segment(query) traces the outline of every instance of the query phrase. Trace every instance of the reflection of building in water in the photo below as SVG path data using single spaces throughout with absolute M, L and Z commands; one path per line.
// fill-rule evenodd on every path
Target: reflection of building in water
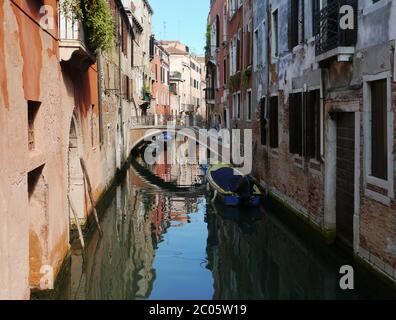
M 71 270 L 65 282 L 66 288 L 62 288 L 62 298 L 73 299 L 139 299 L 148 298 L 151 292 L 155 274 L 153 267 L 155 244 L 152 237 L 152 222 L 146 213 L 144 205 L 137 189 L 130 187 L 128 183 L 124 183 L 115 190 L 108 196 L 109 200 L 100 210 L 104 218 L 102 222 L 104 234 L 102 238 L 95 234 L 88 244 L 85 264 L 82 257 L 77 254 L 72 256 Z
M 178 144 L 170 143 L 168 148 L 173 148 L 171 152 L 162 152 L 157 155 L 157 164 L 151 166 L 151 171 L 155 174 L 161 178 L 166 182 L 171 182 L 181 187 L 185 186 L 187 187 L 195 185 L 200 184 L 202 180 L 201 170 L 198 164 L 194 165 L 180 163 L 180 158 L 178 155 L 180 152 L 180 150 L 185 150 L 189 147 L 187 142 L 185 143 L 176 143 Z M 173 158 L 174 159 L 169 159 L 169 153 Z M 196 161 L 195 157 L 193 161 Z
M 208 219 L 209 230 L 208 247 L 209 268 L 213 271 L 215 292 L 214 299 L 322 299 L 337 298 L 338 277 L 338 270 L 333 268 L 316 254 L 282 225 L 269 216 L 263 221 L 256 222 L 247 226 L 242 222 L 238 223 L 231 221 L 224 220 L 216 214 L 209 214 Z
M 150 297 L 155 279 L 155 271 L 153 267 L 155 252 L 169 228 L 182 226 L 190 222 L 189 214 L 198 212 L 198 199 L 178 196 L 173 193 L 167 193 L 148 183 L 143 175 L 141 176 L 131 169 L 123 183 L 114 189 L 107 197 L 98 210 L 102 217 L 103 237 L 94 232 L 91 239 L 87 244 L 85 262 L 81 252 L 75 251 L 72 257 L 71 268 L 57 298 L 68 299 L 87 299 L 91 300 L 104 299 L 145 299 Z M 162 175 L 172 171 L 169 165 L 158 165 L 151 168 L 154 174 Z M 188 172 L 198 172 L 193 169 Z M 179 179 L 173 180 L 178 183 Z

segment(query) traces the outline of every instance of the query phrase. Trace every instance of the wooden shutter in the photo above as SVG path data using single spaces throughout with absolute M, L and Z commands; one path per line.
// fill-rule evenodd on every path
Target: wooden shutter
M 303 97 L 302 93 L 299 93 L 295 96 L 297 97 L 296 102 L 296 110 L 297 114 L 296 121 L 296 132 L 298 153 L 301 157 L 303 154 Z
M 372 101 L 371 105 L 372 123 L 371 133 L 372 137 L 372 175 L 377 178 L 387 180 L 388 178 L 388 157 L 387 134 L 387 79 L 376 81 L 371 83 L 371 97 Z
M 301 156 L 303 155 L 303 145 L 302 141 L 303 129 L 302 104 L 303 103 L 302 98 L 302 93 L 295 93 L 290 95 L 289 100 L 289 150 L 291 154 L 297 154 Z
M 278 148 L 279 144 L 279 126 L 278 121 L 279 123 L 278 114 L 278 97 L 271 97 L 270 100 L 270 147 L 274 149 Z
M 110 64 L 106 63 L 105 70 L 105 91 L 107 92 L 110 88 L 110 78 L 109 65 Z
M 298 0 L 292 0 L 291 2 L 290 0 L 289 11 L 289 20 L 288 31 L 289 49 L 291 50 L 296 46 L 298 45 L 299 35 L 299 9 L 300 1 Z
M 318 34 L 319 32 L 320 21 L 319 17 L 320 13 L 320 0 L 312 0 L 312 17 L 313 17 L 312 21 L 313 27 L 312 25 L 313 30 L 313 34 L 314 36 Z
M 306 125 L 305 136 L 305 156 L 312 159 L 318 159 L 318 143 L 320 140 L 320 126 L 319 119 L 320 97 L 320 90 L 316 90 L 308 93 L 307 96 L 307 100 L 305 108 L 305 121 Z
M 267 134 L 266 130 L 267 126 L 267 121 L 265 117 L 265 111 L 266 99 L 264 98 L 262 98 L 260 102 L 260 127 L 261 139 L 261 143 L 263 146 L 267 145 Z
M 295 107 L 295 95 L 290 93 L 289 98 L 289 152 L 292 154 L 297 154 L 298 150 L 296 146 L 296 135 L 295 120 L 296 116 Z

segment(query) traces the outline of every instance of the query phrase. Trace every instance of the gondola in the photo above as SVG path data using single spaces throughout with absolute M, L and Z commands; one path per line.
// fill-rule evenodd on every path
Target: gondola
M 224 164 L 209 166 L 207 173 L 207 181 L 213 196 L 212 201 L 220 201 L 227 206 L 243 206 L 256 207 L 260 206 L 264 195 L 251 176 L 242 174 L 239 170 L 234 168 L 230 165 Z

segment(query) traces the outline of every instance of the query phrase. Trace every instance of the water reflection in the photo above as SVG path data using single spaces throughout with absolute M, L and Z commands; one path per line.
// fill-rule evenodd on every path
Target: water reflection
M 98 210 L 103 218 L 102 222 L 104 234 L 102 238 L 95 232 L 91 235 L 85 253 L 77 248 L 73 250 L 71 266 L 55 298 L 62 299 L 273 299 L 348 299 L 390 297 L 379 285 L 368 286 L 365 278 L 357 283 L 357 290 L 350 292 L 341 292 L 338 287 L 340 265 L 351 263 L 332 248 L 318 246 L 301 232 L 297 232 L 280 218 L 280 211 L 264 212 L 258 209 L 230 209 L 206 200 L 203 185 L 203 173 L 198 166 L 187 166 L 163 165 L 147 166 L 141 159 L 135 161 L 122 182 L 111 191 Z
M 180 279 L 185 274 L 184 282 L 190 277 L 194 286 L 195 280 L 192 274 L 196 263 L 207 282 L 198 295 L 189 295 L 193 298 L 205 297 L 210 299 L 212 291 L 211 274 L 206 267 L 206 246 L 207 230 L 204 218 L 206 206 L 204 195 L 199 189 L 191 186 L 202 184 L 202 172 L 198 166 L 180 166 L 176 169 L 169 165 L 146 166 L 140 159 L 127 173 L 123 182 L 112 190 L 105 201 L 98 210 L 103 218 L 102 222 L 104 234 L 102 238 L 94 232 L 87 246 L 85 255 L 80 249 L 73 249 L 71 266 L 57 298 L 66 299 L 141 299 L 156 298 L 167 299 L 189 297 L 185 286 L 180 281 L 173 279 L 173 283 L 167 283 L 175 274 Z M 150 173 L 161 180 L 152 184 Z M 139 170 L 144 172 L 139 174 Z M 184 245 L 179 244 L 184 241 Z M 179 287 L 175 286 L 179 282 Z
M 303 238 L 305 230 L 292 229 L 280 217 L 284 217 L 285 213 L 268 211 L 264 213 L 258 212 L 254 209 L 239 210 L 226 208 L 220 205 L 208 206 L 208 240 L 207 251 L 214 280 L 214 299 L 226 300 L 230 299 L 243 300 L 247 299 L 280 300 L 285 300 L 384 299 L 394 298 L 396 294 L 376 281 L 368 281 L 367 276 L 358 270 L 355 279 L 356 290 L 352 291 L 342 291 L 339 286 L 340 275 L 339 270 L 342 265 L 354 265 L 350 256 L 341 254 L 334 248 L 321 243 L 316 243 L 314 239 Z

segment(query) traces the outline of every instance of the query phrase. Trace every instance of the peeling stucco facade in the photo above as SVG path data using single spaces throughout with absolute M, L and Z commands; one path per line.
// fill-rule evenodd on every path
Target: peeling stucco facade
M 339 32 L 338 46 L 320 51 L 318 46 L 330 36 L 316 31 L 316 13 L 330 5 L 330 1 L 253 0 L 240 2 L 243 8 L 233 13 L 233 17 L 228 17 L 228 34 L 232 37 L 241 22 L 236 22 L 243 15 L 245 22 L 250 16 L 249 11 L 252 6 L 253 30 L 253 43 L 252 88 L 254 117 L 249 122 L 244 115 L 239 121 L 231 121 L 231 128 L 253 128 L 253 174 L 269 191 L 272 197 L 294 211 L 331 241 L 336 239 L 351 249 L 356 257 L 370 265 L 389 279 L 395 281 L 396 257 L 395 252 L 396 230 L 395 189 L 395 152 L 396 148 L 395 125 L 395 74 L 396 2 L 387 0 L 374 2 L 369 0 L 356 1 L 355 22 L 356 37 L 352 45 L 341 45 L 342 37 Z M 372 177 L 372 158 L 378 156 L 371 150 L 372 138 L 372 88 L 379 80 L 386 85 L 386 96 L 381 107 L 386 108 L 386 119 L 383 124 L 387 129 L 386 136 L 381 141 L 385 144 L 386 154 L 383 161 L 387 168 L 386 177 L 380 179 Z M 301 153 L 293 151 L 296 118 L 294 105 L 301 96 L 301 132 Z M 221 53 L 229 58 L 230 50 L 224 53 L 222 48 L 213 50 L 213 42 L 207 55 L 208 69 L 222 63 Z M 209 101 L 213 103 L 212 114 L 217 118 L 223 107 L 221 87 Z M 221 15 L 219 1 L 212 1 L 209 19 L 213 39 L 213 26 L 217 15 Z M 315 120 L 304 118 L 308 114 L 309 101 L 316 97 Z M 315 140 L 308 140 L 308 121 L 314 122 Z M 271 146 L 271 136 L 275 134 L 271 128 L 277 122 L 277 147 Z M 272 114 L 271 100 L 277 97 L 276 114 Z M 342 169 L 352 181 L 342 183 Z M 347 226 L 349 241 L 344 241 L 344 222 Z M 315 145 L 315 156 L 306 151 L 312 149 L 309 141 Z M 349 189 L 349 196 L 342 197 L 342 188 Z M 348 216 L 341 210 L 341 204 L 348 206 Z M 208 71 L 208 81 L 215 89 L 215 81 L 209 82 L 212 74 Z M 226 107 L 232 109 L 234 102 L 229 99 Z M 347 157 L 351 163 L 342 163 L 342 157 Z M 224 1 L 227 7 L 235 1 Z M 246 116 L 246 102 L 244 102 L 244 112 Z
M 354 207 L 353 224 L 353 249 L 355 254 L 391 279 L 395 280 L 396 257 L 394 247 L 396 224 L 394 187 L 395 183 L 395 123 L 394 119 L 395 105 L 395 86 L 394 49 L 395 33 L 394 20 L 396 11 L 395 2 L 385 0 L 373 5 L 371 1 L 359 1 L 357 16 L 357 40 L 354 53 L 348 62 L 339 62 L 335 56 L 319 62 L 315 52 L 315 42 L 311 2 L 304 2 L 304 41 L 290 49 L 288 45 L 289 37 L 290 6 L 287 1 L 268 1 L 265 14 L 258 8 L 265 4 L 261 1 L 255 1 L 255 12 L 261 12 L 262 17 L 255 19 L 256 23 L 264 23 L 269 27 L 260 32 L 263 38 L 269 33 L 269 41 L 259 41 L 256 54 L 257 64 L 264 64 L 264 70 L 255 73 L 256 104 L 262 98 L 277 95 L 279 99 L 279 147 L 275 149 L 262 145 L 258 138 L 255 143 L 256 153 L 261 161 L 255 163 L 254 173 L 269 189 L 275 198 L 293 208 L 328 236 L 334 235 L 338 236 L 339 221 L 337 221 L 337 167 L 337 118 L 348 113 L 353 114 L 355 125 L 354 146 L 350 150 L 355 153 L 354 177 L 354 199 L 350 205 Z M 289 153 L 289 128 L 290 94 L 297 92 L 307 92 L 319 89 L 321 97 L 320 107 L 323 111 L 321 113 L 320 159 L 311 159 Z M 370 178 L 370 151 L 368 146 L 370 137 L 370 114 L 366 106 L 370 103 L 368 94 L 370 82 L 378 79 L 387 79 L 388 110 L 387 114 L 388 142 L 388 178 L 383 182 Z M 277 10 L 279 19 L 279 56 L 273 57 L 273 48 L 269 48 L 268 54 L 261 54 L 266 44 L 272 47 L 274 34 L 272 14 Z M 258 122 L 254 136 L 259 137 L 262 129 Z M 256 114 L 259 123 L 260 114 Z M 268 76 L 269 83 L 264 76 Z
M 71 224 L 77 223 L 71 213 L 67 197 L 69 193 L 78 212 L 78 222 L 86 227 L 92 208 L 87 191 L 86 181 L 80 163 L 80 158 L 84 159 L 92 187 L 94 202 L 98 202 L 113 180 L 117 171 L 127 159 L 132 143 L 128 130 L 133 125 L 133 119 L 138 113 L 132 98 L 126 91 L 126 75 L 132 83 L 134 68 L 132 61 L 134 40 L 131 22 L 120 0 L 110 1 L 115 19 L 124 20 L 128 34 L 126 38 L 128 51 L 123 53 L 119 44 L 107 53 L 101 53 L 85 67 L 78 63 L 81 56 L 85 57 L 84 63 L 93 56 L 80 39 L 66 39 L 67 32 L 59 33 L 57 0 L 46 0 L 43 4 L 54 7 L 54 29 L 48 29 L 40 25 L 41 17 L 37 0 L 5 0 L 0 2 L 0 123 L 1 131 L 0 146 L 4 151 L 0 157 L 0 299 L 29 299 L 31 289 L 38 289 L 43 275 L 42 267 L 47 265 L 51 267 L 56 278 L 68 253 Z M 74 56 L 68 51 L 64 40 L 71 40 L 79 48 L 80 56 Z M 112 70 L 110 76 L 108 65 Z

